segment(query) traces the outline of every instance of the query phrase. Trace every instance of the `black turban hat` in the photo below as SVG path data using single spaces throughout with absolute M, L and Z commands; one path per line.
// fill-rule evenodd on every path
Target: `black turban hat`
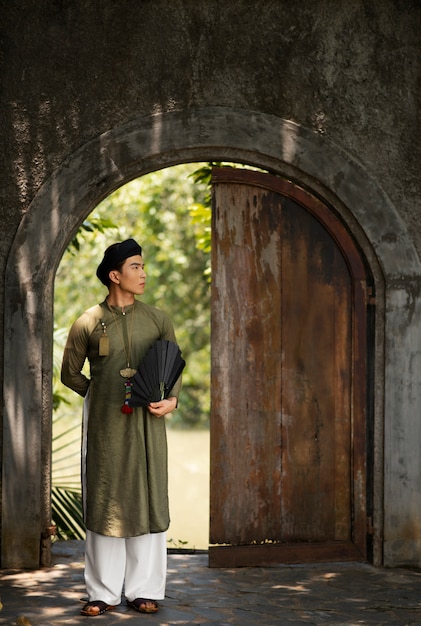
M 110 271 L 116 269 L 125 260 L 130 257 L 138 255 L 142 256 L 142 247 L 133 239 L 128 239 L 120 243 L 116 243 L 108 247 L 105 251 L 103 259 L 97 269 L 96 274 L 101 282 L 108 287 L 110 282 L 109 275 Z

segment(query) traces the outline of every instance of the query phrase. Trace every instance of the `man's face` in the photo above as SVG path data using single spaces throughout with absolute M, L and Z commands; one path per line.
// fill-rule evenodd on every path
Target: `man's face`
M 146 274 L 144 270 L 144 264 L 142 256 L 136 255 L 126 259 L 120 271 L 115 271 L 119 279 L 119 286 L 121 290 L 136 295 L 141 295 L 144 293 L 146 280 Z

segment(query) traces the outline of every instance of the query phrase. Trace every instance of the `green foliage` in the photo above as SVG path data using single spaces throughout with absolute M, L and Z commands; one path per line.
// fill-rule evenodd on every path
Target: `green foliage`
M 211 251 L 211 177 L 212 164 L 208 164 L 195 170 L 190 176 L 196 185 L 203 185 L 207 191 L 204 193 L 202 202 L 196 202 L 190 205 L 189 212 L 192 224 L 195 230 L 196 242 L 196 248 L 202 251 L 207 257 L 207 261 L 204 273 L 209 283 L 211 275 L 211 259 L 210 255 Z
M 80 460 L 81 430 L 80 425 L 81 405 L 79 408 L 77 421 L 70 418 L 62 404 L 61 410 L 54 413 L 53 427 L 52 472 L 52 516 L 57 529 L 57 539 L 84 539 L 85 535 L 82 508 L 82 500 L 80 474 Z M 66 406 L 71 406 L 71 401 L 65 398 Z
M 57 328 L 68 329 L 73 321 L 87 308 L 104 299 L 107 291 L 94 274 L 106 246 L 132 236 L 142 245 L 147 275 L 147 287 L 143 300 L 167 311 L 173 320 L 179 344 L 187 364 L 183 377 L 183 387 L 180 398 L 180 409 L 175 412 L 172 425 L 206 427 L 209 419 L 210 353 L 210 292 L 208 280 L 210 273 L 210 225 L 209 166 L 199 167 L 195 164 L 186 164 L 151 173 L 121 187 L 103 201 L 85 222 L 83 227 L 63 257 L 56 279 L 55 318 Z
M 57 529 L 57 538 L 63 540 L 79 539 L 82 540 L 85 538 L 85 526 L 83 521 L 82 500 L 80 488 L 75 489 L 53 486 L 52 491 L 52 502 L 53 516 Z
M 97 232 L 104 233 L 112 229 L 118 230 L 117 225 L 112 220 L 93 214 L 88 219 L 84 220 L 75 236 L 69 245 L 68 250 L 70 254 L 75 255 L 80 251 L 81 245 L 85 240 L 86 233 L 93 233 Z
M 105 199 L 84 222 L 65 253 L 56 276 L 55 289 L 55 316 L 53 378 L 53 481 L 52 498 L 53 517 L 60 538 L 84 538 L 80 483 L 81 398 L 60 384 L 60 373 L 63 349 L 70 325 L 84 310 L 105 298 L 108 292 L 96 277 L 95 273 L 106 246 L 133 236 L 142 246 L 148 278 L 144 301 L 167 311 L 173 320 L 179 344 L 187 364 L 183 374 L 183 385 L 179 406 L 170 423 L 175 427 L 206 427 L 209 421 L 210 387 L 210 295 L 208 279 L 210 272 L 210 213 L 209 174 L 209 165 L 198 169 L 196 164 L 187 164 L 149 174 L 122 187 Z
M 62 402 L 68 404 L 69 402 L 63 392 L 63 388 L 60 382 L 60 376 L 62 356 L 64 346 L 67 334 L 67 329 L 60 329 L 54 328 L 54 341 L 53 364 L 53 411 L 56 411 Z

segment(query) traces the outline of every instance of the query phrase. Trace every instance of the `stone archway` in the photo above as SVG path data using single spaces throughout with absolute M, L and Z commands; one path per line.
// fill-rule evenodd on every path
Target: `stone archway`
M 421 389 L 413 387 L 410 397 L 406 392 L 416 377 L 415 353 L 421 318 L 419 289 L 420 263 L 399 215 L 378 186 L 357 162 L 326 138 L 290 122 L 257 112 L 225 108 L 204 108 L 142 117 L 105 133 L 84 146 L 59 168 L 37 193 L 20 225 L 7 264 L 5 285 L 4 396 L 2 539 L 2 567 L 37 567 L 48 562 L 48 555 L 40 555 L 40 537 L 49 524 L 51 425 L 51 378 L 54 275 L 64 250 L 81 222 L 100 201 L 119 186 L 150 171 L 187 161 L 226 160 L 251 164 L 294 179 L 323 197 L 339 212 L 363 250 L 377 283 L 378 301 L 375 377 L 375 526 L 377 539 L 374 562 L 382 563 L 382 531 L 385 536 L 385 564 L 392 565 L 412 554 L 417 544 L 413 500 L 416 492 L 420 460 L 403 461 L 413 439 L 419 436 L 417 405 Z M 395 493 L 393 478 L 399 464 L 405 464 L 407 492 Z M 400 540 L 402 527 L 408 528 L 409 520 L 415 529 L 406 534 L 404 545 Z M 383 482 L 387 517 L 382 520 Z M 398 442 L 392 437 L 396 427 L 401 432 Z M 385 439 L 385 469 L 383 473 L 383 434 Z M 421 510 L 416 510 L 416 519 L 421 521 Z M 17 373 L 25 373 L 25 384 Z

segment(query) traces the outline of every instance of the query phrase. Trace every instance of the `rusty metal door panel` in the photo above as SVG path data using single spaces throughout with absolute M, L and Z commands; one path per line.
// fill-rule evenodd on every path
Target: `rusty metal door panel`
M 320 203 L 293 184 L 270 176 L 238 170 L 218 169 L 213 174 L 213 220 L 211 486 L 210 565 L 256 564 L 260 562 L 357 558 L 365 558 L 364 476 L 365 472 L 364 398 L 356 383 L 364 387 L 364 306 L 358 306 L 358 321 L 355 314 L 355 298 L 364 299 L 364 270 L 355 247 L 341 223 Z

